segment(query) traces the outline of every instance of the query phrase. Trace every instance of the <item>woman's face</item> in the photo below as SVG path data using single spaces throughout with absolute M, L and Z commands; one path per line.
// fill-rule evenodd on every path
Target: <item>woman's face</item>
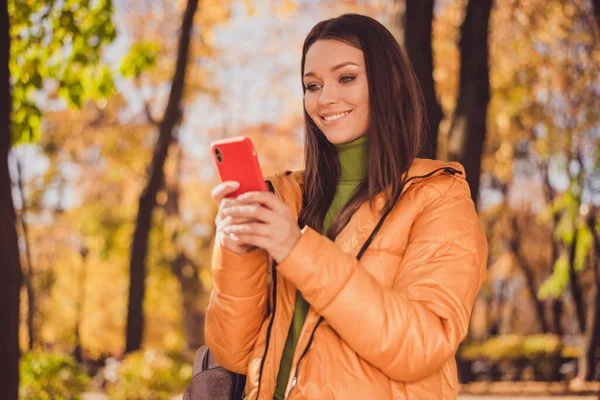
M 306 54 L 303 81 L 305 87 L 304 104 L 307 113 L 330 142 L 334 144 L 345 143 L 366 135 L 369 127 L 369 102 L 368 83 L 364 61 L 364 56 L 362 51 L 341 41 L 328 39 L 316 41 L 309 49 Z

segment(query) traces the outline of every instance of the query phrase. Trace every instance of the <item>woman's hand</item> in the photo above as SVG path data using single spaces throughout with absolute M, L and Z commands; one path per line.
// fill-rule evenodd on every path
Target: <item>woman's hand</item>
M 216 230 L 216 240 L 221 246 L 237 254 L 241 255 L 254 250 L 257 246 L 243 244 L 238 241 L 232 239 L 229 234 L 224 232 L 226 227 L 236 224 L 241 224 L 255 220 L 252 218 L 241 218 L 223 215 L 223 209 L 234 205 L 239 204 L 237 200 L 225 197 L 239 188 L 239 182 L 232 181 L 228 181 L 220 184 L 213 189 L 211 193 L 211 197 L 220 206 L 215 220 Z
M 288 206 L 279 199 L 275 194 L 268 192 L 248 192 L 237 197 L 237 203 L 230 203 L 221 210 L 224 217 L 231 217 L 236 221 L 245 221 L 229 224 L 223 228 L 223 232 L 229 236 L 240 245 L 248 245 L 260 247 L 268 251 L 278 264 L 284 260 L 301 236 L 301 232 L 296 220 Z

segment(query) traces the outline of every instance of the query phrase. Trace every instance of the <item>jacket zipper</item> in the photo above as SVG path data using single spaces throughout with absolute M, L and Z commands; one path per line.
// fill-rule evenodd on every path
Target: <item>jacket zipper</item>
M 302 360 L 307 353 L 311 345 L 316 331 L 319 325 L 320 325 L 324 318 L 320 317 L 312 332 L 308 343 L 298 361 L 296 366 L 296 370 L 294 374 L 294 376 L 292 380 L 290 389 L 286 397 L 284 398 L 288 399 L 290 395 L 297 383 L 299 366 Z
M 287 400 L 297 384 L 299 367 L 302 360 L 307 353 L 312 343 L 316 331 L 318 327 L 323 320 L 323 317 L 320 317 L 311 334 L 309 341 L 297 363 L 295 372 L 292 380 L 290 389 L 286 397 Z M 391 207 L 380 219 L 378 223 L 369 237 L 363 245 L 356 258 L 360 260 L 365 251 L 376 235 L 388 214 L 392 209 Z M 427 174 L 426 175 L 416 176 L 410 178 L 404 182 L 403 187 L 398 196 L 394 201 L 394 203 L 398 200 L 406 183 L 414 179 L 430 177 L 438 171 L 443 170 L 451 175 L 462 174 L 462 172 L 450 167 L 443 167 L 434 170 Z M 262 371 L 262 364 L 261 366 L 261 373 Z
M 259 381 L 257 391 L 257 399 L 259 399 L 260 390 L 261 386 L 263 370 L 269 346 L 272 329 L 274 323 L 276 310 L 277 298 L 277 282 L 276 263 L 274 260 L 272 263 L 272 276 L 273 286 L 272 290 L 273 296 L 273 306 L 271 312 L 271 319 L 268 326 L 266 339 L 265 350 L 261 362 L 259 370 Z M 275 188 L 270 180 L 266 180 L 267 185 L 270 192 L 276 194 Z
M 263 370 L 269 346 L 272 329 L 275 320 L 277 299 L 276 295 L 277 291 L 277 284 L 276 263 L 275 260 L 272 264 L 273 296 L 273 305 L 272 309 L 271 318 L 267 331 L 265 350 L 261 362 L 259 372 L 259 380 L 257 394 L 257 399 L 259 399 L 260 390 L 261 386 Z

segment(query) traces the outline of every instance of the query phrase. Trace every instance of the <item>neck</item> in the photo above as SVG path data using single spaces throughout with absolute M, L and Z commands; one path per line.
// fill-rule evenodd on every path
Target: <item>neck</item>
M 341 168 L 340 182 L 360 182 L 366 178 L 368 171 L 369 137 L 365 135 L 349 142 L 335 145 L 337 150 Z

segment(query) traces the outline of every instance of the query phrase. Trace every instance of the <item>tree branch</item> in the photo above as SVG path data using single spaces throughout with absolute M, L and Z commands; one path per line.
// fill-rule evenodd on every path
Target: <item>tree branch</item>
M 19 294 L 22 282 L 22 272 L 19 259 L 18 240 L 15 225 L 16 220 L 12 194 L 12 187 L 8 164 L 8 157 L 12 141 L 10 116 L 12 105 L 12 99 L 10 89 L 9 59 L 10 55 L 10 24 L 7 1 L 0 3 L 0 328 L 0 388 L 5 400 L 18 400 L 20 351 L 19 344 L 19 322 L 20 300 Z
M 406 9 L 404 27 L 404 44 L 407 53 L 416 75 L 423 94 L 428 125 L 427 130 L 427 137 L 430 148 L 424 148 L 422 156 L 436 159 L 439 125 L 443 117 L 443 112 L 436 96 L 433 74 L 432 26 L 434 15 L 434 6 L 435 0 L 406 0 Z
M 520 252 L 519 245 L 520 229 L 518 225 L 517 217 L 515 214 L 512 218 L 513 236 L 510 240 L 510 247 L 525 277 L 527 288 L 530 294 L 538 321 L 543 333 L 547 333 L 550 331 L 544 315 L 543 303 L 537 298 L 537 288 L 536 288 L 534 275 L 532 270 L 525 258 Z
M 464 166 L 473 201 L 478 206 L 482 153 L 486 135 L 486 128 L 487 110 L 490 97 L 488 54 L 488 39 L 489 21 L 493 0 L 469 0 L 464 21 L 460 28 L 461 36 L 459 44 L 460 52 L 460 76 L 459 93 L 453 120 L 450 128 L 448 142 L 448 159 L 452 161 L 458 161 Z
M 158 122 L 153 117 L 151 112 L 149 103 L 144 99 L 143 101 L 144 107 L 144 112 L 147 119 L 149 123 L 153 125 L 158 126 Z
M 138 91 L 140 91 L 140 97 L 142 98 L 144 115 L 146 116 L 147 120 L 150 124 L 158 127 L 159 126 L 159 122 L 153 117 L 150 107 L 150 105 L 141 92 L 142 92 L 141 87 L 142 85 L 140 76 L 136 76 L 134 81 L 135 81 Z
M 181 116 L 180 106 L 182 98 L 194 15 L 198 5 L 198 0 L 188 0 L 184 13 L 178 47 L 177 59 L 168 101 L 164 115 L 159 125 L 159 133 L 150 168 L 147 184 L 139 199 L 139 206 L 131 251 L 130 268 L 131 273 L 129 293 L 129 302 L 127 320 L 125 354 L 137 350 L 141 347 L 144 326 L 143 305 L 145 290 L 146 267 L 145 262 L 148 249 L 148 237 L 151 225 L 152 213 L 156 205 L 156 195 L 164 176 L 164 165 L 168 152 L 169 145 L 173 138 L 173 129 L 180 120 Z
M 593 4 L 595 18 L 596 20 L 597 26 L 600 30 L 600 0 L 593 0 L 592 4 Z
M 28 236 L 28 227 L 25 218 L 27 211 L 27 205 L 23 185 L 23 176 L 21 163 L 18 159 L 16 160 L 18 173 L 17 183 L 21 199 L 21 211 L 19 215 L 25 247 L 27 266 L 24 270 L 24 281 L 26 288 L 28 303 L 27 323 L 28 333 L 28 346 L 29 350 L 32 350 L 36 341 L 34 324 L 35 306 L 35 296 L 33 284 L 33 268 L 30 251 L 30 244 Z

